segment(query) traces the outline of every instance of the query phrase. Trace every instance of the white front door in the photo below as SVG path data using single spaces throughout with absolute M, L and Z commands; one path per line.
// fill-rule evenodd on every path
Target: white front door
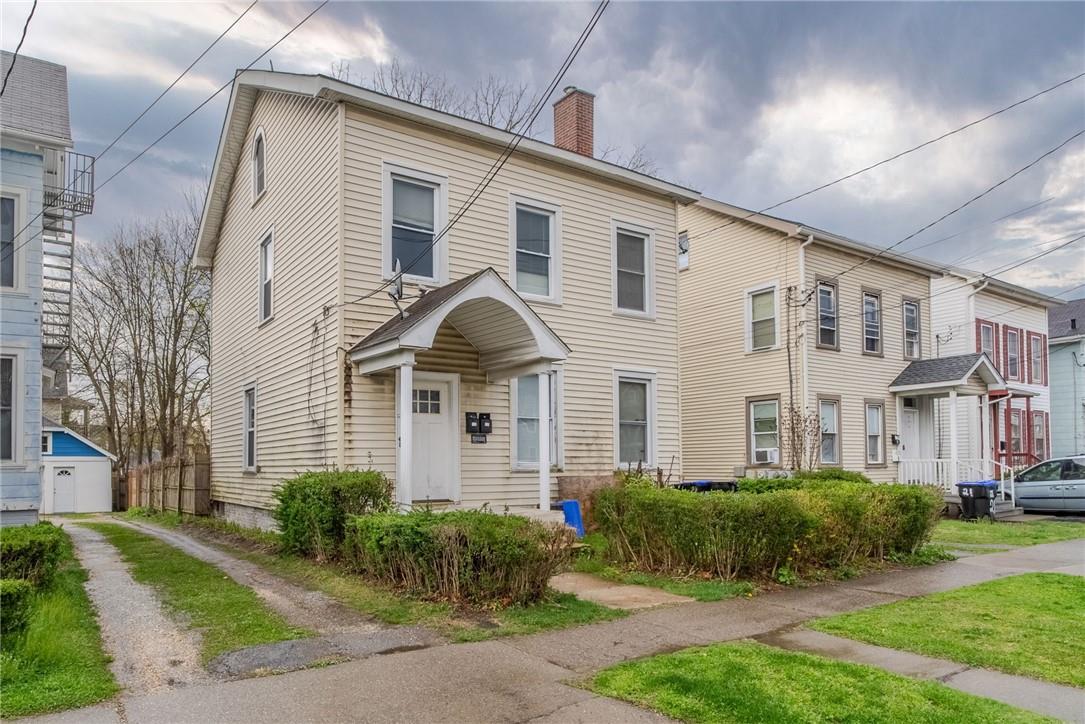
M 919 435 L 919 417 L 918 410 L 905 408 L 902 412 L 900 437 L 901 435 L 900 456 L 901 460 L 912 460 L 921 458 Z
M 411 493 L 414 502 L 453 500 L 453 481 L 459 474 L 457 460 L 453 446 L 458 442 L 453 414 L 456 407 L 452 398 L 453 385 L 450 381 L 429 376 L 421 372 L 415 372 L 412 396 L 412 428 L 413 432 Z
M 75 469 L 71 467 L 56 467 L 53 473 L 53 513 L 65 513 L 76 512 L 75 487 Z

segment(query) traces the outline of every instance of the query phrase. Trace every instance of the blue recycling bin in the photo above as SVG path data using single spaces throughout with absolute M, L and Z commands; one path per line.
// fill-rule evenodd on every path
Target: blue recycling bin
M 583 538 L 585 533 L 579 500 L 558 500 L 558 504 L 563 512 L 565 524 L 575 530 L 578 538 Z
M 998 484 L 994 479 L 985 481 L 963 482 L 957 484 L 959 494 L 961 502 L 961 519 L 974 520 L 984 517 L 993 517 L 993 503 Z

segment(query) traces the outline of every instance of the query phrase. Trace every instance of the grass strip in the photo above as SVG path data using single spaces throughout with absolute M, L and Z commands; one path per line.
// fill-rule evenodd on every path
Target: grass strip
M 255 645 L 306 637 L 311 632 L 291 626 L 279 615 L 267 607 L 253 590 L 232 580 L 219 568 L 193 557 L 162 541 L 123 525 L 107 523 L 87 523 L 86 526 L 104 535 L 120 552 L 123 559 L 129 564 L 134 579 L 155 589 L 167 607 L 188 625 L 202 633 L 202 656 L 205 663 L 224 653 Z
M 1085 524 L 1072 521 L 995 522 L 984 520 L 973 522 L 954 520 L 942 520 L 937 525 L 932 536 L 932 543 L 947 546 L 958 544 L 999 544 L 1013 546 L 1025 546 L 1085 538 Z
M 119 689 L 109 669 L 110 658 L 104 653 L 95 611 L 83 587 L 87 575 L 74 556 L 70 541 L 65 533 L 63 557 L 56 576 L 48 587 L 36 593 L 29 622 L 24 631 L 4 635 L 0 644 L 0 680 L 3 686 L 0 701 L 0 717 L 9 718 L 86 706 L 110 697 Z
M 641 571 L 625 570 L 589 556 L 582 556 L 573 565 L 575 571 L 594 575 L 606 580 L 622 584 L 639 585 L 657 588 L 676 595 L 685 596 L 703 602 L 717 601 L 738 596 L 752 596 L 756 590 L 752 583 L 745 581 L 731 581 L 715 578 L 704 579 L 695 577 L 679 578 L 664 576 Z
M 588 685 L 596 693 L 621 699 L 650 708 L 672 718 L 690 722 L 852 722 L 898 724 L 939 722 L 970 723 L 1051 721 L 1043 717 L 996 702 L 956 691 L 936 682 L 913 680 L 872 667 L 832 660 L 808 654 L 781 650 L 752 642 L 733 642 L 661 655 L 612 667 L 597 674 Z
M 1034 573 L 1009 577 L 819 620 L 809 625 L 817 630 L 891 648 L 905 650 L 971 665 L 1085 688 L 1085 577 L 1054 573 Z

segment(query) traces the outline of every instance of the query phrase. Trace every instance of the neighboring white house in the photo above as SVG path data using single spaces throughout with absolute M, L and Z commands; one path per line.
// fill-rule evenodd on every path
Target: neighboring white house
M 116 460 L 115 456 L 81 435 L 46 418 L 42 418 L 41 454 L 43 460 L 41 514 L 107 512 L 112 511 L 112 465 Z
M 1048 310 L 1049 335 L 1049 385 L 1051 397 L 1051 456 L 1085 455 L 1085 299 L 1078 299 Z

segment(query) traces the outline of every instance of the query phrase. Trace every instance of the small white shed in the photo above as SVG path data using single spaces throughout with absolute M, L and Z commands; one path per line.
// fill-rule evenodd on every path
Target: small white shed
M 81 435 L 44 417 L 42 429 L 42 499 L 40 509 L 41 514 L 107 512 L 112 511 L 112 465 L 116 457 Z

